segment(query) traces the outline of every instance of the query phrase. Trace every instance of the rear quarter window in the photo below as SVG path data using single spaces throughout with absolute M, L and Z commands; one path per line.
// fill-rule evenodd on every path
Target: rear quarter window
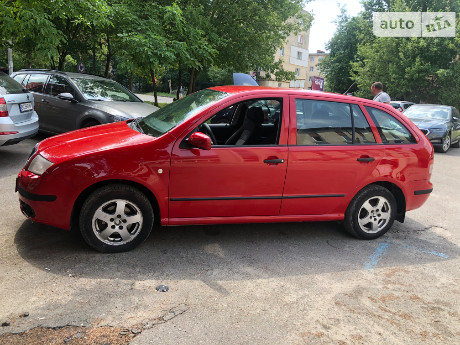
M 417 143 L 414 137 L 408 129 L 401 122 L 391 115 L 381 110 L 375 108 L 369 107 L 365 107 L 374 122 L 381 137 L 382 143 L 387 144 L 408 144 Z

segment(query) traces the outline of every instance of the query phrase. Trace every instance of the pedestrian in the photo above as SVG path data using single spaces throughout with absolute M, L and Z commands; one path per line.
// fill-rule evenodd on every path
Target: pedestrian
M 371 87 L 371 93 L 374 97 L 373 100 L 379 102 L 387 104 L 390 104 L 391 98 L 390 100 L 390 96 L 387 93 L 383 91 L 383 86 L 381 82 L 374 82 Z
M 183 98 L 183 88 L 181 84 L 179 92 L 179 99 Z

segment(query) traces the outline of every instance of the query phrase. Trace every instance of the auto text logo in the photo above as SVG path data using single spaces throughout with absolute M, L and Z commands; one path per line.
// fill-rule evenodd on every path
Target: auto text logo
M 381 37 L 456 37 L 456 12 L 373 12 L 373 31 L 376 36 Z

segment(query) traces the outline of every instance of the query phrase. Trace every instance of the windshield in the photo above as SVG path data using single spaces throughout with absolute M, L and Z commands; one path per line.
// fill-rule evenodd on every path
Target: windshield
M 449 120 L 450 116 L 450 108 L 442 106 L 418 106 L 414 105 L 407 109 L 403 114 L 412 119 L 425 119 L 445 120 Z
M 81 78 L 71 78 L 73 82 L 74 82 L 86 99 L 90 100 L 99 101 L 113 101 L 136 102 L 141 102 L 140 100 L 119 84 L 111 80 L 105 79 Z
M 213 104 L 228 95 L 227 93 L 208 89 L 206 89 L 192 94 L 184 98 L 174 102 L 160 109 L 139 121 L 139 125 L 143 132 L 146 134 L 154 136 L 160 136 L 201 111 L 205 108 Z
M 1 72 L 0 73 L 0 95 L 9 94 L 14 94 L 23 93 L 23 86 L 7 75 Z

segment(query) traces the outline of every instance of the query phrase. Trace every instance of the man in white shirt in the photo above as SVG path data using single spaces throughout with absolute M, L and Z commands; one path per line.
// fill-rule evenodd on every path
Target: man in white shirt
M 371 87 L 371 94 L 374 96 L 373 100 L 379 102 L 387 104 L 390 104 L 390 100 L 391 100 L 389 95 L 383 91 L 383 86 L 381 82 L 374 82 Z

